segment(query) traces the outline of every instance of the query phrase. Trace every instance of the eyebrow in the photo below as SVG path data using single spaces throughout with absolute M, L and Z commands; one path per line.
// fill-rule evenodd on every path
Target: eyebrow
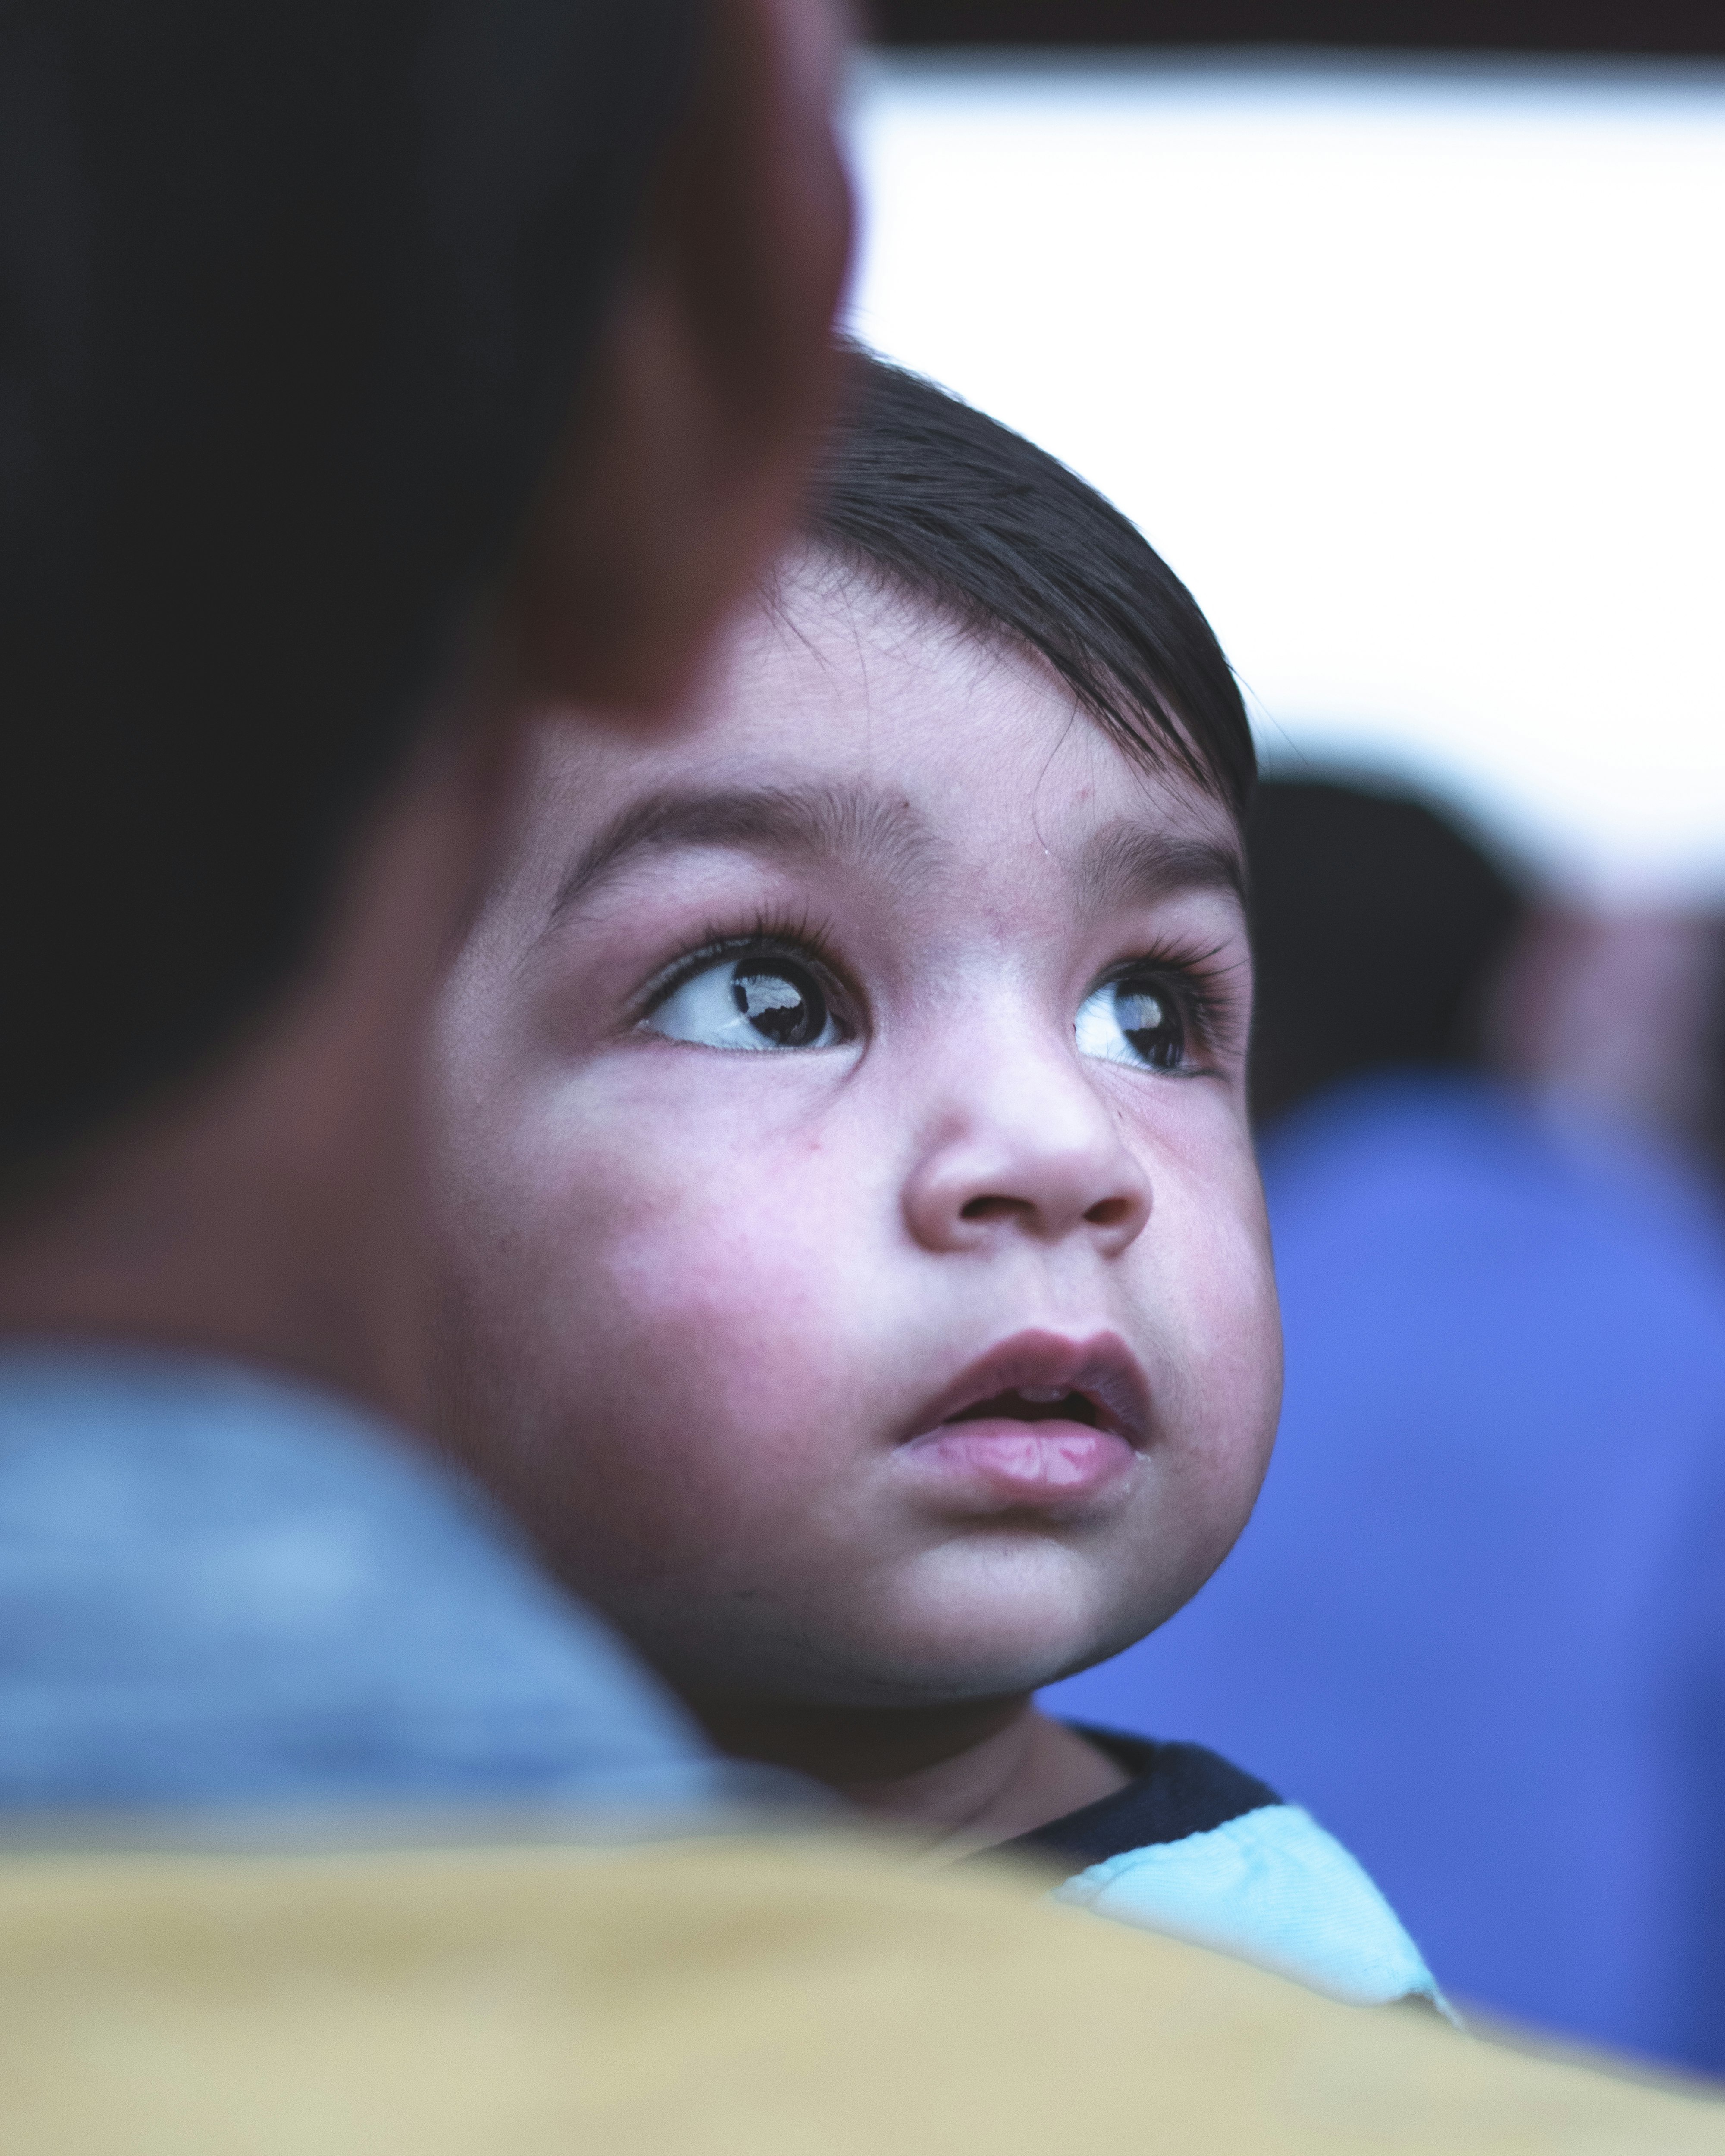
M 1244 910 L 1247 901 L 1245 865 L 1239 848 L 1214 839 L 1163 834 L 1137 824 L 1122 821 L 1094 835 L 1083 850 L 1077 869 L 1087 901 L 1097 906 L 1124 897 L 1151 906 L 1185 892 L 1220 890 L 1236 897 Z
M 553 921 L 644 854 L 697 847 L 724 848 L 785 860 L 811 860 L 839 855 L 874 859 L 900 875 L 913 870 L 927 860 L 936 843 L 922 819 L 907 801 L 886 798 L 860 787 L 770 788 L 663 793 L 649 795 L 623 809 L 583 848 L 559 884 L 550 914 Z

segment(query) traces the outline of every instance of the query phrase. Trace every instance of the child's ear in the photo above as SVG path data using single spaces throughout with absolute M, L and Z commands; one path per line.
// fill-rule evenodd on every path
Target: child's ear
M 849 258 L 852 203 L 831 120 L 841 41 L 838 19 L 823 0 L 718 0 L 710 8 L 707 53 L 689 112 L 667 154 L 567 439 L 518 564 L 511 605 L 512 639 L 529 692 L 617 712 L 665 711 L 685 690 L 716 624 L 772 557 L 793 511 L 809 456 L 829 416 L 837 375 L 830 331 Z

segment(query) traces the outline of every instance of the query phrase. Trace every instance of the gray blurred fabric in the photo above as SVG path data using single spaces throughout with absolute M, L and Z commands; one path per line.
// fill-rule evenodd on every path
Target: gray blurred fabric
M 713 1758 L 678 1708 L 604 1627 L 542 1578 L 481 1503 L 360 1412 L 311 1389 L 202 1358 L 128 1351 L 16 1348 L 0 1353 L 0 1808 L 18 1814 L 206 1811 L 336 1812 L 407 1807 L 562 1808 L 659 1815 L 747 1801 L 774 1784 Z

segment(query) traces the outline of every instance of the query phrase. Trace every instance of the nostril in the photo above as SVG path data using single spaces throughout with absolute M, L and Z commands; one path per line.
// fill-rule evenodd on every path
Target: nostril
M 984 1221 L 999 1219 L 1028 1209 L 1024 1201 L 1001 1195 L 985 1194 L 972 1199 L 962 1207 L 960 1217 L 966 1221 Z
M 1130 1201 L 1122 1197 L 1114 1197 L 1097 1203 L 1085 1212 L 1084 1218 L 1087 1223 L 1106 1228 L 1125 1224 L 1132 1211 Z

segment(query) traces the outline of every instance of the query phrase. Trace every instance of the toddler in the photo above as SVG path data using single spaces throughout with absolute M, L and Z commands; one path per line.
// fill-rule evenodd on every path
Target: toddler
M 1279 1321 L 1244 1086 L 1251 986 L 1240 827 L 1254 758 L 1236 684 L 1193 599 L 1127 522 L 1051 458 L 927 383 L 855 352 L 851 406 L 798 546 L 730 641 L 685 721 L 655 735 L 545 716 L 512 850 L 450 971 L 438 1020 L 435 1187 L 446 1287 L 435 1372 L 444 1439 L 526 1524 L 557 1571 L 628 1634 L 728 1752 L 798 1768 L 952 1856 L 1008 1844 L 1060 1866 L 1065 1899 L 1231 1951 L 1361 2002 L 1433 1992 L 1418 1953 L 1361 1869 L 1303 1813 L 1209 1752 L 1061 1725 L 1037 1710 L 1036 1689 L 1139 1640 L 1194 1594 L 1240 1533 L 1264 1472 L 1279 1408 Z

